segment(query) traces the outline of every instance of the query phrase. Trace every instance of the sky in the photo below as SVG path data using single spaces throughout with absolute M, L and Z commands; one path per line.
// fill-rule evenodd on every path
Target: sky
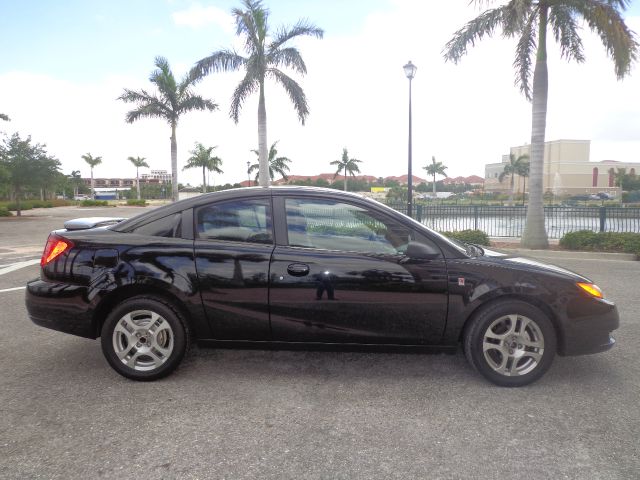
M 514 84 L 513 59 L 516 41 L 499 37 L 480 41 L 457 66 L 443 61 L 442 50 L 455 31 L 483 11 L 466 0 L 272 0 L 264 2 L 270 11 L 269 23 L 274 29 L 305 17 L 324 30 L 324 39 L 298 38 L 291 44 L 300 49 L 309 71 L 304 77 L 288 72 L 303 86 L 311 110 L 304 127 L 279 84 L 267 83 L 266 91 L 269 145 L 278 140 L 278 153 L 291 159 L 290 173 L 303 176 L 335 171 L 329 162 L 340 159 L 344 147 L 352 158 L 361 160 L 361 173 L 378 177 L 407 174 L 407 154 L 409 82 L 401 67 L 410 60 L 419 68 L 412 83 L 413 139 L 413 174 L 427 178 L 423 169 L 433 157 L 447 166 L 448 176 L 484 175 L 484 164 L 498 162 L 514 146 L 530 142 L 531 106 Z M 152 169 L 170 169 L 170 127 L 160 119 L 143 119 L 128 125 L 124 114 L 134 106 L 116 100 L 124 89 L 152 89 L 148 80 L 156 56 L 166 56 L 176 76 L 183 76 L 195 62 L 222 48 L 241 48 L 230 13 L 239 0 L 64 0 L 0 0 L 0 112 L 9 115 L 12 122 L 0 122 L 0 133 L 29 135 L 61 161 L 64 174 L 78 169 L 85 178 L 91 172 L 80 156 L 88 152 L 104 160 L 94 171 L 96 177 L 135 177 L 135 169 L 126 157 L 144 156 Z M 546 139 L 591 139 L 591 160 L 640 161 L 640 72 L 637 64 L 623 82 L 616 79 L 613 66 L 598 38 L 584 27 L 585 64 L 567 63 L 552 44 L 549 48 L 549 98 Z M 243 107 L 237 125 L 228 117 L 231 95 L 243 73 L 213 73 L 196 86 L 197 93 L 218 103 L 219 111 L 186 113 L 178 127 L 178 166 L 182 169 L 196 141 L 216 148 L 224 173 L 209 180 L 216 185 L 247 180 L 247 162 L 256 163 L 257 135 L 257 96 L 251 97 Z M 640 33 L 640 1 L 635 1 L 624 16 L 631 29 Z M 179 171 L 179 182 L 201 185 L 200 170 Z

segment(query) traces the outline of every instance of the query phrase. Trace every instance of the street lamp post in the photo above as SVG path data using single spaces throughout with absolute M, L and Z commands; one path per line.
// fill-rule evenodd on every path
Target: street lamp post
M 249 188 L 251 186 L 250 171 L 250 161 L 247 161 L 247 170 L 248 180 L 248 184 Z
M 412 198 L 412 128 L 412 108 L 411 93 L 412 79 L 414 78 L 417 68 L 410 60 L 403 68 L 406 76 L 409 80 L 409 121 L 408 144 L 408 185 L 407 215 L 412 218 L 412 207 L 413 203 Z

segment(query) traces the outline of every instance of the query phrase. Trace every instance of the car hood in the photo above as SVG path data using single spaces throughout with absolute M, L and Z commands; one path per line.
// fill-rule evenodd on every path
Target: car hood
M 485 249 L 484 256 L 479 258 L 489 262 L 507 267 L 517 267 L 532 270 L 530 271 L 553 273 L 564 276 L 573 280 L 591 282 L 588 278 L 570 270 L 534 259 L 519 255 L 506 253 Z

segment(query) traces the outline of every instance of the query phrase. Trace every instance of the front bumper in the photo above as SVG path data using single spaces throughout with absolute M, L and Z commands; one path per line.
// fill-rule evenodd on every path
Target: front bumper
M 38 279 L 27 283 L 25 302 L 30 319 L 37 325 L 78 336 L 94 339 L 99 336 L 96 325 L 93 320 L 93 309 L 88 297 L 88 290 L 86 286 L 49 282 Z
M 564 321 L 564 330 L 561 338 L 559 351 L 560 355 L 580 355 L 598 353 L 611 349 L 617 341 L 610 334 L 619 327 L 619 317 L 616 305 L 612 302 L 605 300 L 597 300 L 593 299 L 587 305 L 584 301 L 568 306 L 569 318 Z

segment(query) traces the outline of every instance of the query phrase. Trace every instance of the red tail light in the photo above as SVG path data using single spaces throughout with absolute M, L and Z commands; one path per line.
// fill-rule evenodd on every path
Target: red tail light
M 55 234 L 50 234 L 47 240 L 45 248 L 40 261 L 41 267 L 45 266 L 64 252 L 68 250 L 73 247 L 73 243 L 70 241 L 59 236 Z

